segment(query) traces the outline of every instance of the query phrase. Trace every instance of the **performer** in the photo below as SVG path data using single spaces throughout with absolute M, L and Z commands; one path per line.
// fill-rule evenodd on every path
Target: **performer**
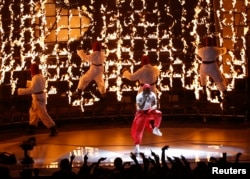
M 80 78 L 76 92 L 73 95 L 73 96 L 78 97 L 80 97 L 82 93 L 82 92 L 88 85 L 91 81 L 95 80 L 96 84 L 97 82 L 98 89 L 102 97 L 104 98 L 106 93 L 106 89 L 105 86 L 103 72 L 104 74 L 104 68 L 103 64 L 105 60 L 105 54 L 100 50 L 102 50 L 102 46 L 100 42 L 94 42 L 92 48 L 93 51 L 92 54 L 88 55 L 82 50 L 77 50 L 77 53 L 78 55 L 82 60 L 90 63 L 90 69 Z
M 40 72 L 39 65 L 35 63 L 31 65 L 31 74 L 32 78 L 30 82 L 31 83 L 27 85 L 27 88 L 18 88 L 17 93 L 18 95 L 22 95 L 31 94 L 32 96 L 32 104 L 29 110 L 29 126 L 28 133 L 32 133 L 36 132 L 34 131 L 38 124 L 39 120 L 40 119 L 45 126 L 49 129 L 50 129 L 50 136 L 55 136 L 57 133 L 55 122 L 53 120 L 49 115 L 47 112 L 46 105 L 47 100 L 45 90 L 45 85 L 46 81 L 45 79 Z
M 201 85 L 203 88 L 204 99 L 205 98 L 207 98 L 206 88 L 207 84 L 207 76 L 210 76 L 216 84 L 218 89 L 223 93 L 223 97 L 225 100 L 227 93 L 227 87 L 224 79 L 221 72 L 220 71 L 216 59 L 221 55 L 225 54 L 227 51 L 228 50 L 224 47 L 220 48 L 219 47 L 215 47 L 213 41 L 215 40 L 211 37 L 206 37 L 205 40 L 205 47 L 198 49 L 198 56 L 201 57 L 202 61 L 202 65 L 201 63 L 199 72 L 200 74 L 200 79 Z
M 140 83 L 140 87 L 138 91 L 139 94 L 142 90 L 143 85 L 147 83 L 148 84 L 150 84 L 152 92 L 153 91 L 156 95 L 157 91 L 156 84 L 157 83 L 157 79 L 160 73 L 160 71 L 157 67 L 153 66 L 150 64 L 150 60 L 148 56 L 144 55 L 143 55 L 141 59 L 141 63 L 142 67 L 136 71 L 136 72 L 132 74 L 126 69 L 123 70 L 123 77 L 124 77 L 132 81 L 137 81 L 138 79 Z
M 148 84 L 144 84 L 142 88 L 144 90 L 136 95 L 136 106 L 137 110 L 132 124 L 131 135 L 135 145 L 135 153 L 139 153 L 140 148 L 140 144 L 141 144 L 144 131 L 145 127 L 150 132 L 151 132 L 156 135 L 161 136 L 163 135 L 159 129 L 159 128 L 162 118 L 162 112 L 158 110 L 157 111 L 157 106 L 156 97 L 155 93 L 151 91 L 151 86 Z

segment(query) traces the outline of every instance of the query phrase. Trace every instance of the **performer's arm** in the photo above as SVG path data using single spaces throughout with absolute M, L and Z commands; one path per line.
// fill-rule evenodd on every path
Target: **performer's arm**
M 81 49 L 82 50 L 77 50 L 77 52 L 78 56 L 82 59 L 81 60 L 88 62 L 89 60 L 89 55 L 88 55 Z
M 140 99 L 137 103 L 137 109 L 143 110 L 144 107 L 147 99 L 148 99 L 148 95 L 146 95 L 142 98 L 142 102 Z
M 139 80 L 143 70 L 142 69 L 141 67 L 140 69 L 139 69 L 134 73 L 133 74 L 128 71 L 129 70 L 124 71 L 123 76 L 124 77 L 128 79 L 128 80 L 135 81 Z
M 24 95 L 31 94 L 37 91 L 35 91 L 35 86 L 38 81 L 37 77 L 35 76 L 34 76 L 29 84 L 30 85 L 26 88 L 18 88 L 17 90 L 17 94 L 20 95 Z

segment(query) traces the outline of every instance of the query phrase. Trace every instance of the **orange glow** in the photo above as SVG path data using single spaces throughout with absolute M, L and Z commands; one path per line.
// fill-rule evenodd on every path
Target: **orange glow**
M 159 89 L 158 98 L 160 98 L 163 91 L 170 91 L 174 84 L 174 80 L 179 79 L 183 88 L 190 90 L 194 90 L 195 96 L 198 100 L 201 88 L 198 75 L 199 59 L 195 55 L 193 59 L 184 59 L 179 57 L 179 55 L 188 56 L 190 52 L 188 50 L 190 44 L 184 37 L 175 37 L 173 28 L 177 21 L 172 13 L 171 9 L 166 4 L 164 7 L 165 11 L 169 18 L 173 20 L 166 29 L 159 30 L 162 23 L 148 21 L 143 9 L 139 11 L 130 12 L 131 16 L 126 22 L 122 22 L 119 18 L 123 15 L 121 10 L 107 11 L 107 6 L 102 4 L 100 8 L 102 15 L 103 24 L 101 28 L 100 34 L 97 39 L 104 42 L 106 56 L 107 60 L 105 64 L 105 84 L 110 92 L 116 92 L 117 99 L 121 102 L 123 91 L 134 91 L 138 90 L 138 86 L 134 86 L 122 85 L 121 71 L 125 66 L 129 66 L 130 71 L 134 72 L 139 63 L 135 55 L 137 53 L 133 48 L 136 40 L 143 40 L 144 44 L 143 51 L 146 54 L 153 52 L 157 55 L 156 60 L 161 71 L 158 82 Z M 80 76 L 74 76 L 72 71 L 73 67 L 80 68 L 72 59 L 75 55 L 66 48 L 60 45 L 64 43 L 69 43 L 85 35 L 86 30 L 92 26 L 94 21 L 94 16 L 84 5 L 70 9 L 60 7 L 50 0 L 42 1 L 29 1 L 30 13 L 27 15 L 24 3 L 21 3 L 20 9 L 22 16 L 16 18 L 16 13 L 13 9 L 12 2 L 8 8 L 10 13 L 10 34 L 8 38 L 5 38 L 5 31 L 4 24 L 0 24 L 1 67 L 0 85 L 4 82 L 5 72 L 11 72 L 25 70 L 28 60 L 34 61 L 35 56 L 41 57 L 41 66 L 43 74 L 47 77 L 48 81 L 68 81 L 71 86 L 73 80 L 78 80 Z M 218 36 L 219 46 L 226 46 L 230 50 L 227 56 L 220 57 L 220 69 L 224 72 L 226 79 L 231 79 L 228 85 L 228 91 L 233 90 L 235 79 L 247 77 L 245 35 L 248 31 L 247 23 L 247 14 L 242 11 L 239 18 L 231 14 L 239 12 L 239 7 L 245 7 L 250 5 L 247 0 L 239 2 L 232 0 L 232 8 L 229 14 L 225 15 L 227 1 L 220 0 L 220 5 L 221 9 L 216 11 L 219 21 L 219 26 L 229 26 L 231 30 L 226 30 L 214 35 Z M 205 10 L 209 17 L 212 12 L 211 8 L 204 9 L 201 4 L 205 1 L 199 0 L 197 5 L 194 9 L 194 17 L 191 22 L 187 21 L 185 5 L 185 1 L 178 0 L 179 3 L 182 8 L 181 25 L 182 29 L 182 34 L 186 34 L 185 29 L 192 27 L 192 31 L 188 34 L 195 38 L 191 43 L 193 47 L 197 49 L 202 38 L 197 32 L 200 25 L 204 25 L 208 28 L 210 19 L 206 16 L 200 18 L 200 14 Z M 20 17 L 20 36 L 14 39 L 12 34 L 15 34 L 15 19 Z M 14 93 L 18 79 L 11 76 L 10 82 L 12 89 L 12 94 Z M 85 101 L 85 105 L 92 105 L 99 99 L 92 93 L 92 99 Z M 234 26 L 240 17 L 243 33 L 239 35 L 239 28 Z M 57 93 L 57 89 L 53 85 L 47 90 L 49 95 Z M 170 54 L 164 61 L 158 60 L 161 52 Z M 174 38 L 178 38 L 183 45 L 180 49 L 176 48 Z M 211 90 L 217 90 L 216 85 L 210 81 L 208 91 L 209 95 Z M 131 26 L 131 32 L 124 35 L 120 34 L 125 28 Z M 17 53 L 21 55 L 18 63 L 14 53 L 16 47 L 19 49 Z M 230 44 L 238 44 L 242 40 L 242 44 L 239 49 L 235 49 Z M 160 18 L 157 9 L 153 9 L 152 15 L 156 15 L 158 20 Z M 137 28 L 141 27 L 145 31 L 141 37 Z M 149 47 L 151 40 L 155 40 L 157 45 L 153 47 Z M 116 0 L 116 6 L 121 6 L 125 1 Z M 73 101 L 72 106 L 81 105 L 81 101 Z M 117 60 L 107 58 L 112 54 L 116 54 Z M 66 74 L 61 75 L 62 68 L 68 68 Z M 144 33 L 150 28 L 155 28 L 155 32 Z M 55 63 L 51 64 L 47 61 L 53 56 Z M 90 64 L 82 62 L 80 67 L 88 67 Z M 185 83 L 185 78 L 192 78 L 190 84 Z M 163 79 L 169 79 L 169 84 L 162 84 Z M 107 45 L 115 40 L 115 44 L 112 48 Z M 218 99 L 209 99 L 208 100 L 214 103 L 218 103 Z M 56 74 L 49 74 L 49 69 L 54 69 Z M 116 83 L 112 84 L 108 83 L 110 79 L 115 79 Z M 179 71 L 175 71 L 175 65 L 181 66 Z M 10 53 L 5 52 L 5 49 L 10 46 Z M 123 58 L 122 53 L 128 53 L 128 57 Z M 130 41 L 131 45 L 123 45 L 126 41 Z M 68 90 L 66 95 L 70 96 L 73 92 Z M 239 55 L 235 56 L 235 50 L 239 50 Z M 136 16 L 138 19 L 138 24 L 134 24 Z M 30 49 L 25 49 L 25 45 L 29 45 Z M 1 3 L 0 10 L 5 9 Z M 210 0 L 206 0 L 206 4 L 210 4 Z M 62 62 L 62 56 L 67 59 Z M 169 43 L 162 43 L 165 39 Z M 235 66 L 240 66 L 240 69 L 236 69 Z M 86 72 L 80 69 L 81 74 Z M 117 29 L 109 32 L 111 28 Z M 38 45 L 41 50 L 36 50 Z M 132 0 L 130 5 L 134 5 Z M 146 6 L 146 1 L 142 3 Z M 30 42 L 25 42 L 28 38 Z M 29 21 L 30 26 L 26 25 Z M 31 35 L 27 38 L 27 34 Z M 186 65 L 190 62 L 190 66 Z M 211 33 L 208 29 L 208 34 Z

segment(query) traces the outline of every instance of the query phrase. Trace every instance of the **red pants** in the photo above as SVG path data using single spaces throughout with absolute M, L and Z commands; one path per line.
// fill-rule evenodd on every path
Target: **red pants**
M 135 145 L 137 144 L 141 144 L 144 131 L 145 127 L 150 132 L 152 132 L 152 126 L 150 125 L 150 121 L 153 120 L 154 122 L 154 127 L 159 127 L 162 119 L 162 112 L 158 110 L 153 110 L 149 112 L 147 111 L 137 111 L 136 113 L 132 124 L 131 135 Z

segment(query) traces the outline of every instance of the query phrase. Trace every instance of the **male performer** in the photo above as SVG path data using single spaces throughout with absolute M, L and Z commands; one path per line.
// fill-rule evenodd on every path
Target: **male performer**
M 132 124 L 131 135 L 134 141 L 135 147 L 135 153 L 139 153 L 140 148 L 139 148 L 142 141 L 142 139 L 145 127 L 150 132 L 151 132 L 156 135 L 161 136 L 162 136 L 162 134 L 159 129 L 160 123 L 161 125 L 162 116 L 162 112 L 158 110 L 157 109 L 157 99 L 155 93 L 151 91 L 151 86 L 147 83 L 142 86 L 143 91 L 137 94 L 136 99 L 136 106 L 137 110 Z
M 159 76 L 160 72 L 160 71 L 157 67 L 153 66 L 150 64 L 150 60 L 148 56 L 144 55 L 143 55 L 141 59 L 141 63 L 142 67 L 138 69 L 135 73 L 132 74 L 126 69 L 123 70 L 123 77 L 124 77 L 132 81 L 136 81 L 139 80 L 140 84 L 140 89 L 139 87 L 138 93 L 142 91 L 142 88 L 145 83 L 150 84 L 152 92 L 153 91 L 156 95 L 157 91 L 156 84 L 158 76 Z
M 47 100 L 45 90 L 45 85 L 46 81 L 45 79 L 40 72 L 39 65 L 35 63 L 31 65 L 31 74 L 32 78 L 30 84 L 27 85 L 27 88 L 18 88 L 17 93 L 18 95 L 22 95 L 31 94 L 32 96 L 32 104 L 29 110 L 29 126 L 28 133 L 32 133 L 36 132 L 34 131 L 38 124 L 39 120 L 40 119 L 45 126 L 50 129 L 50 136 L 55 136 L 57 133 L 55 125 L 55 123 L 52 119 L 47 112 L 46 107 L 46 102 Z
M 97 82 L 98 89 L 101 95 L 101 97 L 105 97 L 106 91 L 103 73 L 104 73 L 104 68 L 103 64 L 105 60 L 105 55 L 103 51 L 102 53 L 102 46 L 100 42 L 94 42 L 92 48 L 93 52 L 89 55 L 88 55 L 82 50 L 77 50 L 77 53 L 78 55 L 82 60 L 90 63 L 90 67 L 88 71 L 83 75 L 81 77 L 78 84 L 77 90 L 73 95 L 73 96 L 78 97 L 80 97 L 82 93 L 82 92 L 88 85 L 91 81 L 95 80 L 96 84 Z
M 201 85 L 203 88 L 203 92 L 206 99 L 207 94 L 206 93 L 207 80 L 207 76 L 210 76 L 214 81 L 218 88 L 223 94 L 223 98 L 225 99 L 227 94 L 227 87 L 225 83 L 224 79 L 219 69 L 217 62 L 217 58 L 221 55 L 225 54 L 227 51 L 228 50 L 224 47 L 220 48 L 215 46 L 213 42 L 214 42 L 214 39 L 211 37 L 206 37 L 205 40 L 205 47 L 200 48 L 198 51 L 198 56 L 202 58 L 202 64 L 200 65 L 200 69 L 199 71 L 200 75 L 200 79 Z

